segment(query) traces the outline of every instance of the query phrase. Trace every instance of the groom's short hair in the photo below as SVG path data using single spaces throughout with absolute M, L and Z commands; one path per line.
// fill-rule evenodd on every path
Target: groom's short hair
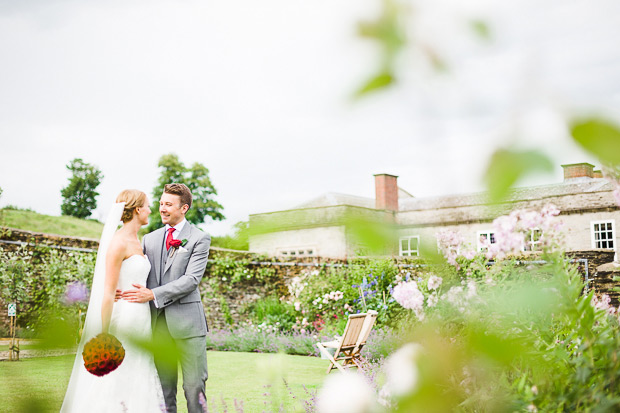
M 164 193 L 176 195 L 180 197 L 181 202 L 181 206 L 187 204 L 191 209 L 192 199 L 192 195 L 190 189 L 186 185 L 179 183 L 172 183 L 164 185 Z

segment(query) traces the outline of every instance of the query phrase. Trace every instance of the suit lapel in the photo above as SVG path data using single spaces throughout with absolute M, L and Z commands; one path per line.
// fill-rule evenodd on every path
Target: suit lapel
M 154 258 L 158 259 L 158 265 L 156 265 L 156 274 L 157 284 L 161 286 L 161 280 L 163 272 L 162 270 L 163 268 L 162 263 L 163 261 L 162 256 L 164 252 L 164 243 L 166 232 L 165 227 L 161 229 L 161 235 L 159 234 L 153 237 L 153 242 L 157 243 L 154 248 Z
M 188 239 L 191 233 L 191 226 L 189 222 L 186 222 L 182 229 L 178 238 L 177 239 L 182 241 L 184 239 Z M 175 259 L 178 253 L 178 251 L 177 250 L 171 258 L 169 254 L 168 256 L 162 276 L 168 271 Z M 171 250 L 167 253 L 171 253 L 173 249 L 171 247 Z

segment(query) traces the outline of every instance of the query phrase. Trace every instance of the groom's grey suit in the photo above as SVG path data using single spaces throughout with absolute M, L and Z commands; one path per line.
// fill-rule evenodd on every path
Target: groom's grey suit
M 180 233 L 175 239 L 188 240 L 184 246 L 167 251 L 165 247 L 166 228 L 162 228 L 144 236 L 142 243 L 144 252 L 152 264 L 147 280 L 147 288 L 151 289 L 155 298 L 151 303 L 153 334 L 157 345 L 166 340 L 177 348 L 183 376 L 183 386 L 189 413 L 201 413 L 206 381 L 208 377 L 206 355 L 206 334 L 208 329 L 198 286 L 205 272 L 211 240 L 209 236 L 186 221 Z M 176 412 L 176 396 L 177 381 L 176 362 L 173 367 L 165 358 L 159 358 L 155 353 L 155 363 L 159 373 L 168 412 Z

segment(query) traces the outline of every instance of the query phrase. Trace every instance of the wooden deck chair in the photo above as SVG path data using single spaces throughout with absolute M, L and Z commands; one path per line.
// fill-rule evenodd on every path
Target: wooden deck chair
M 361 361 L 365 361 L 360 353 L 372 329 L 378 314 L 376 311 L 371 310 L 366 313 L 349 315 L 349 317 L 344 331 L 342 337 L 334 341 L 319 343 L 316 344 L 323 356 L 331 361 L 327 371 L 328 374 L 332 369 L 337 368 L 342 371 L 345 371 L 344 366 L 354 365 L 362 369 Z M 335 353 L 333 355 L 325 348 L 335 348 Z

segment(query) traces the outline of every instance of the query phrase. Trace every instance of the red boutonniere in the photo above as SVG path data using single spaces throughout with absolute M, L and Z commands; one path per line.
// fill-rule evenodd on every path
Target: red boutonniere
M 170 241 L 170 246 L 173 248 L 177 248 L 181 246 L 183 246 L 187 244 L 188 240 L 186 239 L 180 240 L 174 239 Z

